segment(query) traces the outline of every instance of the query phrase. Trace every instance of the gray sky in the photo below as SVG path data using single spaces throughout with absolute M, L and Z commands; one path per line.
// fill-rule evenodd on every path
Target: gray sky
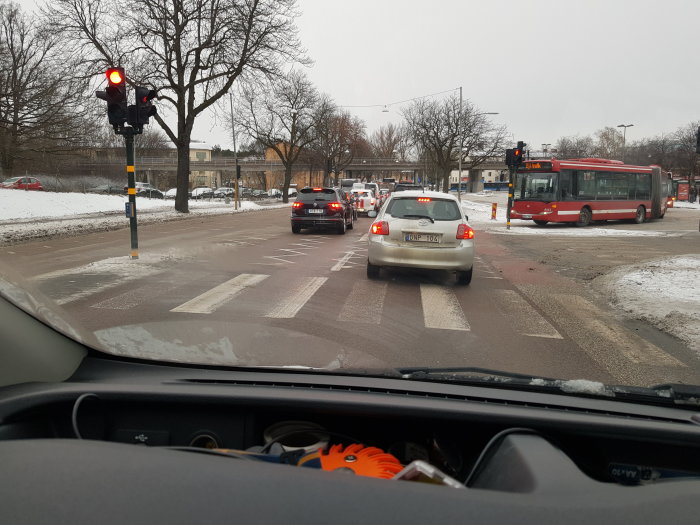
M 692 121 L 700 120 L 700 52 L 697 47 L 700 0 L 432 0 L 298 0 L 300 37 L 314 63 L 307 73 L 321 91 L 330 94 L 339 105 L 380 105 L 463 87 L 463 95 L 484 112 L 499 112 L 494 121 L 507 126 L 514 140 L 524 140 L 536 150 L 564 135 L 591 134 L 605 126 L 634 123 L 627 131 L 628 141 L 672 131 Z M 368 134 L 387 122 L 399 123 L 401 105 L 394 105 L 387 114 L 379 108 L 348 108 L 366 121 Z M 195 138 L 230 148 L 232 140 L 222 124 L 204 118 L 195 129 Z
M 700 118 L 699 53 L 697 47 L 700 0 L 477 0 L 350 0 L 298 0 L 303 13 L 298 23 L 302 40 L 315 64 L 307 71 L 320 90 L 328 93 L 341 105 L 385 104 L 463 86 L 463 95 L 482 110 L 499 112 L 494 121 L 507 126 L 517 140 L 522 139 L 538 150 L 542 143 L 554 143 L 561 135 L 590 134 L 603 127 L 634 123 L 627 131 L 628 140 L 674 131 L 678 127 Z M 387 114 L 379 108 L 350 109 L 367 122 L 368 133 L 388 122 L 400 122 L 399 106 L 392 106 Z M 231 142 L 221 130 L 213 135 L 223 145 Z

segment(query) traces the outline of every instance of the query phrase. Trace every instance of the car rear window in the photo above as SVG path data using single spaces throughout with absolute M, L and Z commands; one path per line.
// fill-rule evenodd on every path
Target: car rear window
M 331 189 L 311 190 L 313 189 L 302 189 L 297 198 L 298 201 L 304 202 L 327 201 L 334 201 L 338 199 L 335 190 Z
M 399 218 L 412 215 L 419 215 L 431 217 L 434 221 L 453 221 L 461 219 L 460 211 L 457 203 L 452 200 L 423 197 L 402 197 L 391 200 L 387 208 L 386 212 L 393 217 Z

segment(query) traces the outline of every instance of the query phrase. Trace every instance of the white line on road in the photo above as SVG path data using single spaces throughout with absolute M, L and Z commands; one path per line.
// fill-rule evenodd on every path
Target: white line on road
M 360 237 L 356 242 L 364 242 L 366 241 L 368 237 L 368 233 L 366 233 Z
M 510 323 L 517 332 L 527 336 L 557 339 L 563 339 L 559 332 L 524 299 L 519 293 L 514 290 L 504 289 L 494 290 L 497 306 L 504 315 L 509 318 Z
M 387 290 L 387 283 L 383 282 L 377 283 L 373 281 L 361 280 L 356 282 L 341 311 L 338 317 L 338 321 L 344 321 L 377 324 L 380 324 L 381 316 L 384 302 Z
M 298 312 L 311 298 L 322 285 L 327 281 L 327 277 L 313 277 L 302 279 L 293 291 L 285 295 L 285 297 L 275 308 L 265 315 L 265 317 L 274 318 L 294 318 Z
M 420 287 L 425 327 L 430 328 L 456 330 L 469 331 L 470 327 L 465 317 L 458 300 L 453 291 L 442 286 L 430 284 L 421 284 Z
M 241 274 L 236 277 L 227 281 L 183 304 L 171 310 L 171 312 L 199 313 L 206 314 L 212 313 L 246 288 L 260 283 L 270 275 L 263 274 Z
M 353 257 L 354 253 L 353 251 L 349 251 L 340 259 L 338 261 L 331 269 L 331 271 L 340 271 L 349 260 Z

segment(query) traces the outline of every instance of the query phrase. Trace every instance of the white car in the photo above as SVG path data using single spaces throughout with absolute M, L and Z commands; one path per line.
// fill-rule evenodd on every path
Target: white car
M 378 278 L 381 267 L 405 267 L 455 271 L 458 284 L 470 284 L 472 277 L 475 246 L 474 231 L 469 225 L 456 197 L 445 193 L 428 191 L 404 191 L 391 195 L 379 213 L 370 212 L 369 216 L 375 218 L 368 235 L 368 248 L 367 277 Z
M 358 213 L 364 213 L 366 214 L 371 211 L 376 211 L 379 209 L 378 200 L 373 195 L 372 190 L 366 189 L 353 189 L 351 192 L 352 199 L 355 204 L 355 207 Z

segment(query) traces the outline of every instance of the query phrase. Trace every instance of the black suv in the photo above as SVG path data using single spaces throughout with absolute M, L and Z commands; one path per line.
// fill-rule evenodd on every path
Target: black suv
M 313 188 L 307 187 L 300 190 L 292 207 L 291 220 L 291 228 L 293 233 L 299 233 L 302 228 L 331 227 L 340 234 L 344 234 L 347 229 L 352 229 L 354 224 L 353 208 L 350 202 L 345 198 L 343 193 L 333 188 Z

